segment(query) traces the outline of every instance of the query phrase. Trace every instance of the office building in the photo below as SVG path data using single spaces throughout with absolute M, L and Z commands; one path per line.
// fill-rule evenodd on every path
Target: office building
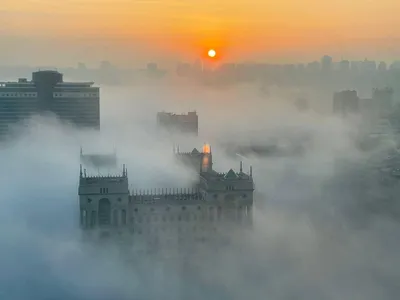
M 336 92 L 334 93 L 333 100 L 333 110 L 334 114 L 339 114 L 337 115 L 345 116 L 349 114 L 353 114 L 358 112 L 359 110 L 359 98 L 357 92 L 358 91 L 347 90 L 346 91 Z
M 32 73 L 32 80 L 22 78 L 15 82 L 0 82 L 0 135 L 3 136 L 8 133 L 12 125 L 33 115 L 48 112 L 54 113 L 61 121 L 70 123 L 80 128 L 87 128 L 100 129 L 100 117 L 99 88 L 93 86 L 94 82 L 64 82 L 62 74 L 56 71 L 40 71 Z
M 177 132 L 198 135 L 198 114 L 194 111 L 186 114 L 178 114 L 163 112 L 157 112 L 157 124 L 158 128 L 166 130 L 170 132 Z

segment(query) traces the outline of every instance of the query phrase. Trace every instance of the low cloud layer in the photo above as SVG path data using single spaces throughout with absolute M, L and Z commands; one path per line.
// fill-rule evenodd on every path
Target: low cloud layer
M 127 89 L 116 94 L 114 89 L 105 87 L 102 100 L 102 133 L 82 132 L 49 117 L 32 119 L 20 138 L 2 145 L 0 152 L 0 175 L 3 185 L 0 201 L 0 236 L 2 243 L 0 250 L 0 297 L 6 299 L 186 299 L 188 294 L 191 299 L 268 299 L 276 300 L 297 299 L 397 299 L 399 291 L 397 280 L 400 276 L 399 249 L 400 228 L 397 217 L 399 205 L 396 201 L 398 186 L 386 187 L 379 184 L 379 173 L 375 173 L 364 163 L 376 157 L 379 163 L 392 143 L 384 143 L 374 151 L 361 152 L 354 141 L 355 127 L 332 117 L 310 112 L 303 115 L 283 101 L 262 99 L 249 88 L 227 91 L 182 89 L 178 91 L 169 87 Z M 231 246 L 219 252 L 212 251 L 203 257 L 195 272 L 185 277 L 180 263 L 146 256 L 136 256 L 122 245 L 90 244 L 82 240 L 78 226 L 78 200 L 79 150 L 82 145 L 85 152 L 107 153 L 116 148 L 120 164 L 127 163 L 131 188 L 180 187 L 189 183 L 193 174 L 175 164 L 171 159 L 172 145 L 168 139 L 158 137 L 155 131 L 155 113 L 162 109 L 178 112 L 197 109 L 200 120 L 200 136 L 196 138 L 180 138 L 181 150 L 189 151 L 207 141 L 213 145 L 215 169 L 225 171 L 232 167 L 238 169 L 240 159 L 227 156 L 223 146 L 225 141 L 248 143 L 255 141 L 262 143 L 277 135 L 291 139 L 299 133 L 310 137 L 303 155 L 266 158 L 249 157 L 243 161 L 246 169 L 253 164 L 257 195 L 254 232 L 237 232 Z

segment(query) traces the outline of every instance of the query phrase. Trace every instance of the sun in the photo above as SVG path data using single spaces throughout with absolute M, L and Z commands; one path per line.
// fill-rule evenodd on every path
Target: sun
M 214 58 L 216 55 L 216 51 L 214 49 L 210 49 L 208 52 L 208 56 L 211 58 Z

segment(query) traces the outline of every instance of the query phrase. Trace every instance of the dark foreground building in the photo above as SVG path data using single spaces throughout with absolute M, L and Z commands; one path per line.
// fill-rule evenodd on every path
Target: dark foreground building
M 58 116 L 61 120 L 71 123 L 81 128 L 87 128 L 100 129 L 100 117 L 99 88 L 93 86 L 94 82 L 64 82 L 62 74 L 56 71 L 39 71 L 33 73 L 30 81 L 24 78 L 20 79 L 16 82 L 0 82 L 0 136 L 4 136 L 9 130 L 10 125 L 36 114 L 40 114 L 46 112 L 51 112 Z

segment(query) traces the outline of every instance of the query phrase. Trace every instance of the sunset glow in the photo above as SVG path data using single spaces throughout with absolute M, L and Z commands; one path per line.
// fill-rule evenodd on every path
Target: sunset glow
M 208 56 L 211 58 L 214 58 L 216 55 L 216 51 L 212 49 L 211 48 L 208 52 Z
M 158 57 L 191 60 L 207 55 L 210 45 L 219 52 L 214 55 L 220 60 L 245 59 L 258 58 L 260 54 L 266 57 L 275 58 L 306 53 L 312 57 L 317 57 L 328 52 L 333 55 L 345 56 L 362 51 L 364 56 L 382 51 L 388 56 L 396 56 L 400 50 L 399 31 L 400 21 L 394 12 L 400 10 L 400 0 L 357 0 L 349 1 L 339 0 L 334 3 L 311 0 L 297 1 L 293 0 L 273 1 L 244 0 L 228 1 L 197 0 L 189 1 L 167 0 L 142 1 L 112 0 L 73 0 L 58 2 L 47 0 L 26 1 L 2 0 L 0 30 L 0 41 L 2 45 L 10 41 L 10 49 L 20 49 L 20 45 L 27 45 L 24 39 L 29 38 L 29 47 L 38 47 L 27 52 L 46 55 L 42 49 L 49 49 L 47 59 L 53 55 L 58 58 L 52 46 L 58 47 L 70 55 L 71 59 L 94 60 L 109 58 L 117 61 L 132 58 L 132 52 L 137 60 Z M 25 56 L 12 50 L 8 55 Z M 91 54 L 95 48 L 96 55 L 87 55 L 89 47 Z M 42 46 L 44 38 L 50 45 Z

